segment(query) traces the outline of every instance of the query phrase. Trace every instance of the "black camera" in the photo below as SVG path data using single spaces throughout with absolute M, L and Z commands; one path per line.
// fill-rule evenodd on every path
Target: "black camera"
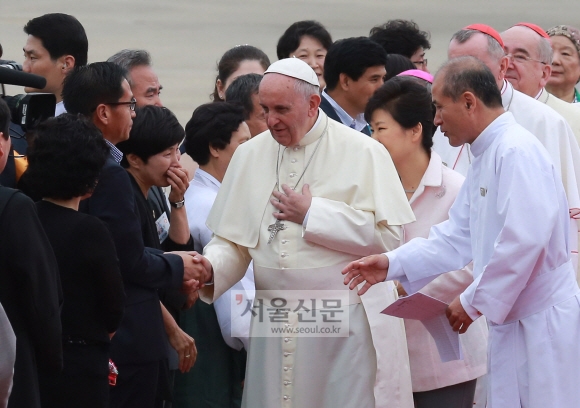
M 41 89 L 46 86 L 46 79 L 40 76 L 22 72 L 22 66 L 14 61 L 6 60 L 0 60 L 0 82 L 2 90 L 1 97 L 7 104 L 10 109 L 12 122 L 22 127 L 25 132 L 33 128 L 43 121 L 54 116 L 56 105 L 56 99 L 55 95 L 48 93 L 32 93 L 9 96 L 5 94 L 4 84 L 23 86 Z

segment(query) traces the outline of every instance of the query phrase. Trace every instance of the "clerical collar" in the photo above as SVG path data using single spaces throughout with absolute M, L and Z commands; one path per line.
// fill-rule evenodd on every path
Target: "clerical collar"
M 535 97 L 534 99 L 539 100 L 540 96 L 544 93 L 544 88 L 542 88 Z
M 109 141 L 106 139 L 104 139 L 110 148 L 110 153 L 115 161 L 118 163 L 120 163 L 123 157 L 123 153 L 114 145 Z
M 364 118 L 364 113 L 359 114 L 353 119 L 326 91 L 326 87 L 322 94 L 322 97 L 326 98 L 336 112 L 340 119 L 343 124 L 352 128 L 358 131 L 362 131 L 367 125 L 367 123 Z
M 516 122 L 513 116 L 510 112 L 505 112 L 499 116 L 484 129 L 481 133 L 471 144 L 471 150 L 472 154 L 476 157 L 480 156 L 491 144 L 497 136 L 498 132 L 501 132 L 501 128 L 503 128 Z
M 504 80 L 501 90 L 501 95 L 503 96 L 504 94 L 507 89 L 507 85 L 508 81 L 504 79 Z
M 321 136 L 321 132 L 317 131 L 318 126 L 321 122 L 322 116 L 324 116 L 324 113 L 319 107 L 318 112 L 318 116 L 316 121 L 312 127 L 298 143 L 297 146 L 305 146 L 317 140 Z
M 509 111 L 511 104 L 513 100 L 514 94 L 516 92 L 513 87 L 508 81 L 504 79 L 504 85 L 501 92 L 502 104 L 505 110 Z

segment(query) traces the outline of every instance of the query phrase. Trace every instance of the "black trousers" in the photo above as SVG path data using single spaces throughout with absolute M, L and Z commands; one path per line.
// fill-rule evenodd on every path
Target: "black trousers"
M 415 408 L 472 408 L 477 380 L 473 380 L 458 384 L 429 391 L 413 393 Z
M 104 408 L 108 407 L 109 392 L 108 375 L 109 345 L 105 343 L 86 345 L 64 343 L 63 348 L 63 370 L 59 375 L 39 373 L 40 396 L 42 408 L 66 408 L 71 407 Z
M 154 408 L 156 399 L 159 380 L 159 375 L 160 361 L 153 361 L 153 362 L 138 364 L 117 364 L 119 373 L 116 386 L 110 388 L 109 408 Z

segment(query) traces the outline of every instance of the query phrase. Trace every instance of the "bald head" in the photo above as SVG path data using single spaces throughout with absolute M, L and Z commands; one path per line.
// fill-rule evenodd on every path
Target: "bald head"
M 517 90 L 531 97 L 535 98 L 545 85 L 550 77 L 551 73 L 552 51 L 550 42 L 531 28 L 524 26 L 513 26 L 501 34 L 505 46 L 505 50 L 509 57 L 509 62 L 505 77 Z
M 489 68 L 481 61 L 475 57 L 467 56 L 452 59 L 448 61 L 443 65 L 435 76 L 434 83 L 438 83 L 443 95 L 457 102 L 465 92 L 470 92 L 488 108 L 497 108 L 502 106 L 501 94 L 495 83 L 495 80 Z
M 491 36 L 483 33 L 477 30 L 467 29 L 463 29 L 456 32 L 451 39 L 448 49 L 448 58 L 453 59 L 459 57 L 469 56 L 477 58 L 485 64 L 493 74 L 498 88 L 502 87 L 505 74 L 507 69 L 508 61 L 503 48 L 498 41 Z

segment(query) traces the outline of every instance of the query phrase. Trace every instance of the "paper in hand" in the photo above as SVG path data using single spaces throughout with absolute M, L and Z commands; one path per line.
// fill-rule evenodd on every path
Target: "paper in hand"
M 399 299 L 386 308 L 380 313 L 402 318 L 418 320 L 422 322 L 433 338 L 438 349 L 442 362 L 446 362 L 454 360 L 463 360 L 462 351 L 459 340 L 459 332 L 454 332 L 445 314 L 448 304 L 439 300 L 419 292 Z

